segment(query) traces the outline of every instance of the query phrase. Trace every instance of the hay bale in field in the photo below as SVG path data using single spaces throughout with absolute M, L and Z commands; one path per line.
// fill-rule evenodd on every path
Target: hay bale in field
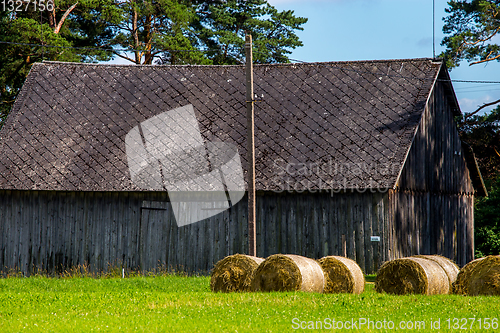
M 265 260 L 262 258 L 240 254 L 236 254 L 226 257 L 218 262 L 217 262 L 212 272 L 210 285 L 212 292 L 224 292 L 247 291 L 249 290 L 251 280 L 254 272 L 260 263 Z
M 325 276 L 325 284 L 324 293 L 350 293 L 359 294 L 364 291 L 365 281 L 363 272 L 356 262 L 348 258 L 337 256 L 327 256 L 317 260 L 323 269 Z
M 453 294 L 465 295 L 469 295 L 468 285 L 470 281 L 472 271 L 479 262 L 486 258 L 482 257 L 484 258 L 479 258 L 472 261 L 467 264 L 460 270 L 456 280 L 453 284 L 452 289 Z
M 468 286 L 468 295 L 474 296 L 481 295 L 485 295 L 496 296 L 500 295 L 500 256 L 489 256 L 478 262 L 472 270 Z
M 294 291 L 323 292 L 325 282 L 323 270 L 319 264 L 315 260 L 296 255 L 290 255 L 276 254 L 270 256 L 259 265 L 254 274 L 251 284 L 251 291 Z
M 416 255 L 412 257 L 414 257 L 427 259 L 432 260 L 438 263 L 444 270 L 448 277 L 450 289 L 450 291 L 452 290 L 452 286 L 455 281 L 456 281 L 459 271 L 459 267 L 451 260 L 450 259 L 443 256 L 437 255 Z
M 391 261 L 384 263 L 377 273 L 375 281 L 375 290 L 379 292 L 383 292 L 400 295 L 409 294 L 425 294 L 429 295 L 438 294 L 446 294 L 450 292 L 450 287 L 448 277 L 444 269 L 435 261 L 422 258 L 408 257 Z

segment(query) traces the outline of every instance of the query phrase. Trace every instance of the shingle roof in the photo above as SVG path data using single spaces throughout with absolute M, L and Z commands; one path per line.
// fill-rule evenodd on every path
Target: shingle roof
M 243 170 L 247 170 L 246 153 L 246 111 L 244 66 L 126 66 L 43 62 L 34 65 L 7 121 L 0 132 L 0 189 L 17 189 L 107 191 L 126 191 L 141 190 L 131 182 L 125 149 L 125 136 L 138 124 L 163 112 L 187 105 L 193 106 L 203 139 L 207 141 L 222 141 L 236 145 L 240 154 Z M 254 70 L 255 93 L 258 100 L 255 104 L 256 166 L 257 190 L 274 190 L 311 188 L 387 188 L 395 185 L 431 90 L 442 64 L 428 59 L 337 62 L 301 64 L 255 65 Z

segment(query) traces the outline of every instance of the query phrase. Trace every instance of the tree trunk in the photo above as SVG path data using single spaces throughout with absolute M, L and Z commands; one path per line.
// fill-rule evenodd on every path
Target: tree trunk
M 153 38 L 152 29 L 152 15 L 148 15 L 146 18 L 145 23 L 145 28 L 144 26 L 145 31 L 145 35 L 146 47 L 144 64 L 146 64 L 151 65 L 152 63 L 153 58 L 151 50 L 152 48 L 152 36 Z
M 138 24 L 138 14 L 136 9 L 134 7 L 132 17 L 132 21 L 133 33 L 132 31 L 134 41 L 134 45 L 135 52 L 134 50 L 135 56 L 135 63 L 139 65 L 141 64 L 141 60 L 142 56 L 140 51 L 138 50 L 139 48 Z
M 57 25 L 54 30 L 54 34 L 58 34 L 62 26 L 66 19 L 69 15 L 74 9 L 77 6 L 78 2 L 76 2 L 76 3 L 66 10 L 66 12 L 65 12 Z
M 56 24 L 55 21 L 56 21 L 55 14 L 55 9 L 51 10 L 53 11 L 48 11 L 49 23 L 50 28 L 55 29 Z

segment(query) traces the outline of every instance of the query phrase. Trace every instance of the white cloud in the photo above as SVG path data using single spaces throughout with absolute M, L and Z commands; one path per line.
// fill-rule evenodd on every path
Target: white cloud
M 459 100 L 460 107 L 464 112 L 468 112 L 467 110 L 471 111 L 474 107 L 478 104 L 476 99 L 462 98 L 460 99 Z
M 464 98 L 459 98 L 459 102 L 460 108 L 463 113 L 473 112 L 474 111 L 481 106 L 486 103 L 493 102 L 494 100 L 492 96 L 488 95 L 484 95 L 479 98 L 474 99 Z M 490 111 L 494 108 L 498 106 L 496 105 L 492 105 L 481 110 L 479 113 L 480 114 Z

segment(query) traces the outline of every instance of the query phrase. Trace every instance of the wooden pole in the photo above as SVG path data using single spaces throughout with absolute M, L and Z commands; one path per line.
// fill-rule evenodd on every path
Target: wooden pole
M 252 43 L 252 36 L 247 32 L 245 39 L 246 63 L 246 94 L 247 116 L 247 139 L 248 145 L 247 149 L 248 171 L 247 179 L 248 189 L 248 229 L 249 251 L 249 255 L 256 256 L 256 226 L 255 191 L 255 157 L 254 134 L 254 103 L 253 80 L 253 66 Z

